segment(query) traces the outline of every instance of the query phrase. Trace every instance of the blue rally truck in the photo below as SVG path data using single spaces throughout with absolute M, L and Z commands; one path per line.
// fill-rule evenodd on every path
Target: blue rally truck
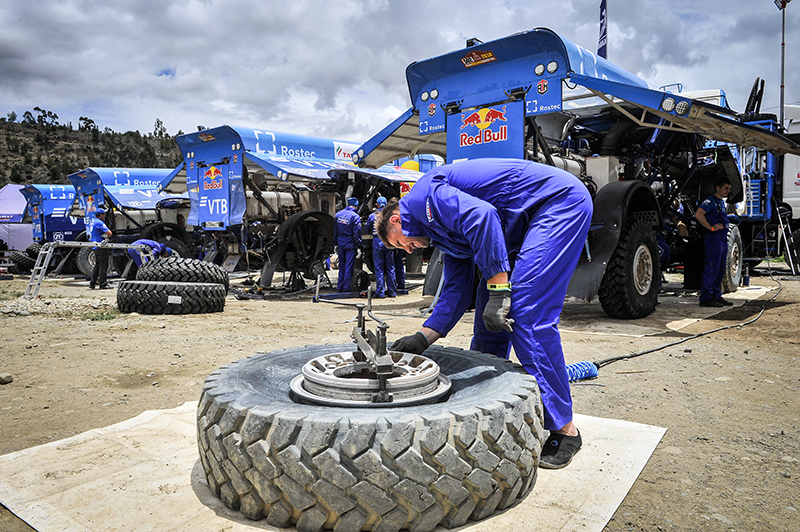
M 163 179 L 178 173 L 183 168 L 181 164 L 176 169 L 96 168 L 87 168 L 67 176 L 77 192 L 70 211 L 72 216 L 84 218 L 87 231 L 77 238 L 83 241 L 90 240 L 88 232 L 94 218 L 95 208 L 102 207 L 107 210 L 106 223 L 113 234 L 113 241 L 121 243 L 130 243 L 141 238 L 158 241 L 170 247 L 176 256 L 192 258 L 196 254 L 193 234 L 185 228 L 190 209 L 188 195 L 159 192 L 157 187 Z M 78 267 L 83 274 L 90 275 L 94 262 L 93 248 L 76 249 Z M 124 272 L 130 259 L 124 250 L 114 251 L 109 265 L 120 274 Z
M 324 272 L 324 262 L 333 251 L 334 215 L 346 197 L 353 196 L 355 184 L 361 184 L 359 195 L 365 199 L 363 204 L 372 205 L 378 191 L 386 184 L 399 190 L 399 183 L 413 181 L 420 173 L 395 167 L 371 171 L 358 169 L 351 163 L 352 151 L 358 144 L 342 141 L 283 133 L 267 130 L 224 125 L 175 137 L 184 157 L 183 169 L 162 181 L 159 190 L 175 193 L 187 192 L 192 205 L 187 224 L 202 230 L 202 259 L 214 262 L 231 272 L 244 259 L 248 269 L 261 268 L 259 288 L 270 288 L 275 271 L 289 272 L 288 288 L 303 289 L 306 279 L 315 279 Z
M 735 146 L 749 146 L 778 155 L 800 153 L 800 147 L 790 139 L 742 120 L 742 116 L 729 108 L 721 90 L 694 94 L 657 89 L 642 79 L 547 29 L 540 28 L 485 43 L 471 38 L 464 49 L 410 64 L 405 71 L 413 106 L 354 152 L 353 162 L 367 169 L 401 157 L 424 153 L 439 155 L 449 163 L 480 157 L 509 157 L 537 161 L 562 168 L 581 178 L 594 197 L 594 213 L 585 251 L 569 286 L 568 294 L 588 301 L 598 296 L 605 313 L 618 318 L 640 318 L 654 312 L 661 279 L 660 260 L 683 260 L 688 283 L 698 282 L 702 264 L 702 242 L 691 216 L 700 201 L 714 192 L 713 182 L 716 175 L 727 174 L 733 183 L 729 204 L 734 205 L 745 200 L 745 182 Z M 735 289 L 740 274 L 741 254 L 732 252 L 727 283 Z
M 32 224 L 34 242 L 38 244 L 31 249 L 37 253 L 42 244 L 48 242 L 71 241 L 77 240 L 84 232 L 85 225 L 83 217 L 70 215 L 70 209 L 75 199 L 75 191 L 73 185 L 54 185 L 32 184 L 24 187 L 20 191 L 27 201 L 25 220 Z M 77 273 L 77 267 L 74 254 L 70 254 L 70 248 L 58 248 L 56 254 L 51 258 L 52 264 L 48 265 L 48 270 L 52 270 L 56 273 Z

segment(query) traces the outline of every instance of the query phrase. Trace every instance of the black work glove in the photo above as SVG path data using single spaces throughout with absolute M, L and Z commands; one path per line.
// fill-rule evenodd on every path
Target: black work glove
M 489 290 L 489 298 L 482 316 L 487 330 L 493 332 L 499 332 L 504 330 L 511 333 L 514 320 L 508 317 L 511 304 L 511 290 Z
M 429 343 L 425 335 L 421 331 L 412 335 L 403 337 L 395 341 L 392 345 L 390 349 L 394 351 L 398 351 L 416 354 L 420 354 L 423 352 L 429 347 Z

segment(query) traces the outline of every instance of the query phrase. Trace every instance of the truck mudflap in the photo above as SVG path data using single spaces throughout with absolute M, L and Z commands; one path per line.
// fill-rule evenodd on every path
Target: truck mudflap
M 621 181 L 610 183 L 599 190 L 595 198 L 593 216 L 586 246 L 568 287 L 567 295 L 590 301 L 597 296 L 608 264 L 616 249 L 622 231 L 627 225 L 644 218 L 651 222 L 654 227 L 660 226 L 661 216 L 659 207 L 653 191 L 643 181 Z

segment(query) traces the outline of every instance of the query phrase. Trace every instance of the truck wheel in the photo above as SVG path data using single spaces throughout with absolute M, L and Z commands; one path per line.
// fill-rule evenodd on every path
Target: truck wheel
M 10 258 L 13 263 L 17 265 L 17 266 L 21 272 L 31 272 L 35 265 L 35 260 L 30 257 L 25 253 L 13 251 Z
M 730 225 L 728 236 L 728 250 L 725 274 L 722 281 L 722 292 L 727 293 L 736 291 L 740 283 L 742 275 L 743 256 L 742 252 L 743 248 L 741 235 L 737 225 Z
M 319 356 L 353 350 L 353 344 L 330 344 L 286 349 L 259 354 L 227 364 L 206 377 L 197 412 L 198 444 L 201 461 L 210 488 L 229 507 L 256 521 L 265 517 L 270 525 L 283 528 L 293 526 L 302 531 L 342 530 L 431 531 L 439 524 L 451 528 L 464 525 L 468 519 L 480 520 L 523 499 L 534 487 L 543 438 L 541 401 L 536 381 L 518 365 L 491 355 L 435 346 L 424 352 L 452 382 L 451 393 L 437 403 L 404 407 L 349 408 L 303 404 L 290 392 L 290 383 L 308 360 Z
M 610 259 L 599 288 L 599 298 L 603 309 L 610 317 L 624 319 L 637 319 L 650 315 L 655 309 L 659 287 L 660 275 L 659 253 L 655 234 L 647 220 L 640 220 L 631 224 L 622 231 L 618 244 Z
M 146 314 L 190 314 L 222 312 L 224 308 L 226 292 L 222 284 L 202 283 L 183 283 L 148 281 L 123 281 L 119 286 L 117 293 L 117 304 L 119 311 L 124 313 L 135 312 Z
M 77 267 L 82 274 L 86 276 L 91 277 L 95 262 L 95 258 L 94 249 L 90 247 L 81 247 L 78 252 L 76 261 L 77 263 Z M 114 258 L 113 255 L 109 258 L 109 264 L 107 274 L 112 275 L 114 268 Z
M 136 279 L 142 281 L 158 281 L 192 283 L 211 283 L 223 285 L 226 292 L 229 286 L 229 276 L 227 271 L 214 264 L 195 259 L 171 257 L 152 260 L 142 265 L 136 274 Z

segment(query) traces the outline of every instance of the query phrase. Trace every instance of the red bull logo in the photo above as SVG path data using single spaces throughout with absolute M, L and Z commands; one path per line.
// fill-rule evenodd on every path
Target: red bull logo
M 462 114 L 461 116 L 462 122 L 461 129 L 471 126 L 476 126 L 480 131 L 474 135 L 467 133 L 461 133 L 459 137 L 459 142 L 461 147 L 470 146 L 477 144 L 487 144 L 493 142 L 499 142 L 507 140 L 508 136 L 507 131 L 507 126 L 501 125 L 498 131 L 493 131 L 489 128 L 494 122 L 498 121 L 507 122 L 505 105 L 501 110 L 490 108 L 485 108 L 479 109 L 468 115 Z
M 203 186 L 203 190 L 207 190 L 222 189 L 222 182 L 221 178 L 222 174 L 221 170 L 215 166 L 211 166 L 205 171 L 204 176 L 208 181 L 204 179 Z M 216 181 L 219 176 L 220 180 Z

